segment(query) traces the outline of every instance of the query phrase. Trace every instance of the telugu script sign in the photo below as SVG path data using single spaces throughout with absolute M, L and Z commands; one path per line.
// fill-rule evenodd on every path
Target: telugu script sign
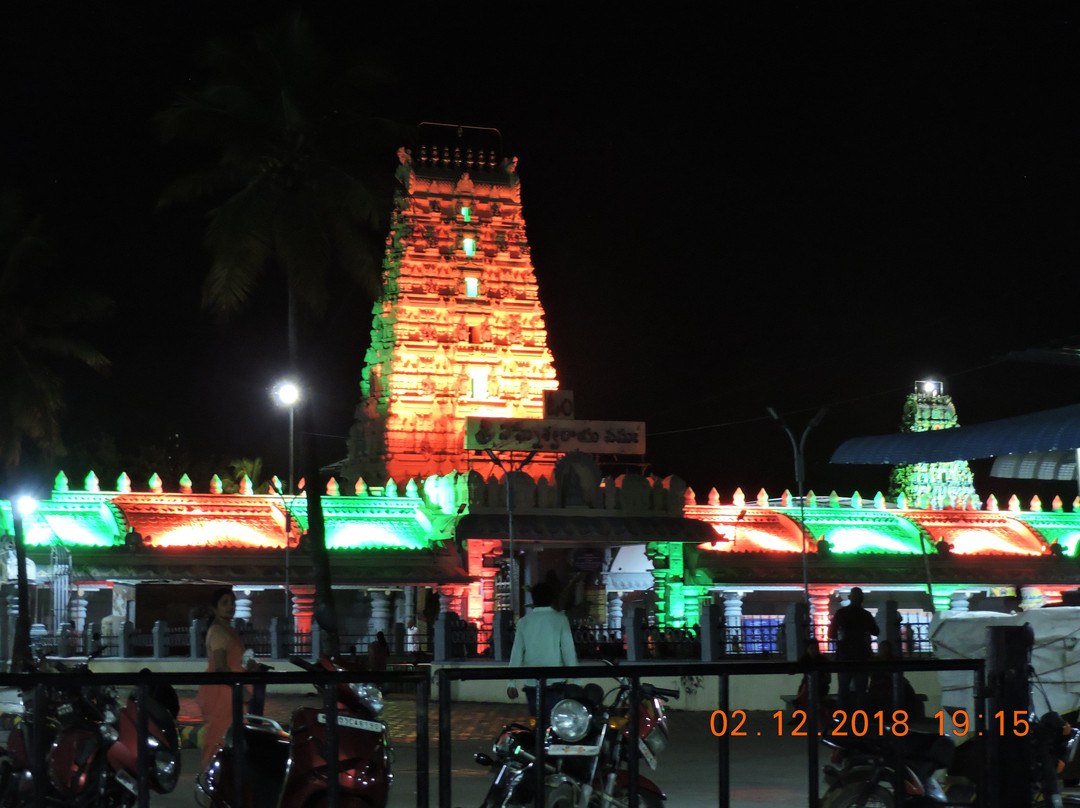
M 556 419 L 521 419 L 468 417 L 466 421 L 465 449 L 471 450 L 542 451 L 562 452 L 581 451 L 591 453 L 640 455 L 645 453 L 645 426 L 644 422 L 566 420 Z

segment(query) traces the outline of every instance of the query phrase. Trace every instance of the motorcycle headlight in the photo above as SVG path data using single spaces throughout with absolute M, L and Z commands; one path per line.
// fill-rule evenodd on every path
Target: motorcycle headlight
M 584 704 L 574 699 L 565 699 L 558 702 L 552 710 L 550 724 L 552 729 L 559 738 L 569 742 L 575 742 L 584 737 L 590 726 L 591 713 Z
M 165 793 L 171 792 L 177 785 L 179 773 L 179 759 L 177 753 L 165 746 L 159 746 L 155 752 L 153 762 L 153 775 L 158 788 Z
M 646 744 L 651 752 L 656 756 L 660 755 L 666 748 L 668 744 L 668 737 L 661 727 L 655 727 L 644 739 Z
M 382 694 L 379 688 L 373 683 L 351 683 L 350 686 L 360 700 L 373 714 L 377 716 L 381 714 L 384 707 Z

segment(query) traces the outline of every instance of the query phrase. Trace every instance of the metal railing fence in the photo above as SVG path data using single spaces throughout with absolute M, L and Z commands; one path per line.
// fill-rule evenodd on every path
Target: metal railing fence
M 11 687 L 26 691 L 33 690 L 35 705 L 47 704 L 47 692 L 89 685 L 136 689 L 139 696 L 137 719 L 139 755 L 138 808 L 150 808 L 150 774 L 153 765 L 147 741 L 149 734 L 148 715 L 144 707 L 148 695 L 158 683 L 186 687 L 195 687 L 205 684 L 228 685 L 232 690 L 233 724 L 242 722 L 244 687 L 261 683 L 277 685 L 308 684 L 323 686 L 324 705 L 327 721 L 327 806 L 338 806 L 337 702 L 335 688 L 327 686 L 345 682 L 371 682 L 415 685 L 417 763 L 416 808 L 428 808 L 430 745 L 428 722 L 431 682 L 427 672 L 310 671 L 255 673 L 147 673 L 0 673 L 0 687 Z M 33 709 L 32 716 L 33 747 L 30 751 L 34 790 L 32 805 L 36 808 L 45 808 L 49 779 L 46 773 L 47 751 L 45 747 L 47 718 L 45 710 Z M 243 744 L 236 744 L 235 793 L 244 794 Z
M 718 677 L 717 710 L 730 716 L 729 691 L 730 677 L 769 674 L 804 674 L 818 671 L 863 673 L 882 672 L 883 662 L 827 662 L 814 666 L 804 662 L 726 661 L 713 663 L 656 663 L 609 666 L 579 666 L 573 669 L 574 679 L 625 677 L 631 684 L 630 704 L 639 704 L 641 678 L 668 677 Z M 437 671 L 439 732 L 438 751 L 438 808 L 453 808 L 452 793 L 451 682 L 474 680 L 506 680 L 507 667 L 442 668 Z M 898 689 L 902 674 L 917 671 L 971 671 L 973 678 L 976 711 L 974 732 L 985 733 L 985 661 L 979 660 L 917 660 L 896 662 L 887 666 Z M 808 782 L 808 804 L 810 808 L 819 807 L 818 744 L 821 738 L 818 712 L 819 698 L 816 676 L 810 676 L 810 706 L 807 710 Z M 730 736 L 725 732 L 717 736 L 717 774 L 720 808 L 730 808 Z M 537 703 L 543 705 L 547 679 L 565 680 L 568 669 L 560 667 L 514 668 L 517 678 L 537 679 Z M 544 744 L 545 717 L 541 714 L 537 719 L 536 746 L 533 753 L 536 757 L 535 808 L 543 808 Z M 627 774 L 629 807 L 638 808 L 638 775 L 640 754 L 637 744 L 628 743 L 630 754 Z M 986 806 L 985 774 L 991 749 L 988 743 L 983 750 L 984 758 L 975 805 L 981 808 Z M 629 738 L 639 735 L 637 710 L 629 710 Z M 903 777 L 902 748 L 897 743 L 895 772 L 898 778 Z M 894 793 L 903 793 L 903 779 L 894 785 Z

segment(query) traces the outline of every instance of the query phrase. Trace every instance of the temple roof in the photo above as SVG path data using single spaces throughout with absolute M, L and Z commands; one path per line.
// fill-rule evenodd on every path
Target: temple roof
M 965 460 L 1006 455 L 1080 448 L 1080 404 L 1068 406 L 980 424 L 926 432 L 894 434 L 853 438 L 846 441 L 834 452 L 830 462 L 850 464 L 897 464 Z

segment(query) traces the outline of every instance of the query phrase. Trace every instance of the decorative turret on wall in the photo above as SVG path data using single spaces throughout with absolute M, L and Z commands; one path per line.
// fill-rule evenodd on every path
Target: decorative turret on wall
M 402 479 L 468 470 L 463 437 L 466 416 L 542 418 L 544 392 L 558 387 L 525 232 L 515 158 L 501 160 L 499 134 L 493 130 L 427 125 L 421 128 L 422 145 L 417 160 L 399 149 L 398 191 L 385 253 L 383 291 L 373 310 L 372 337 L 360 383 L 361 399 L 349 438 L 346 478 Z
M 896 466 L 891 473 L 889 495 L 894 500 L 903 495 L 910 502 L 917 503 L 924 495 L 933 507 L 943 507 L 945 503 L 977 500 L 971 469 L 966 460 L 938 463 L 919 463 Z M 901 432 L 921 432 L 959 427 L 956 410 L 951 397 L 945 394 L 941 381 L 919 381 L 905 402 L 901 425 Z

